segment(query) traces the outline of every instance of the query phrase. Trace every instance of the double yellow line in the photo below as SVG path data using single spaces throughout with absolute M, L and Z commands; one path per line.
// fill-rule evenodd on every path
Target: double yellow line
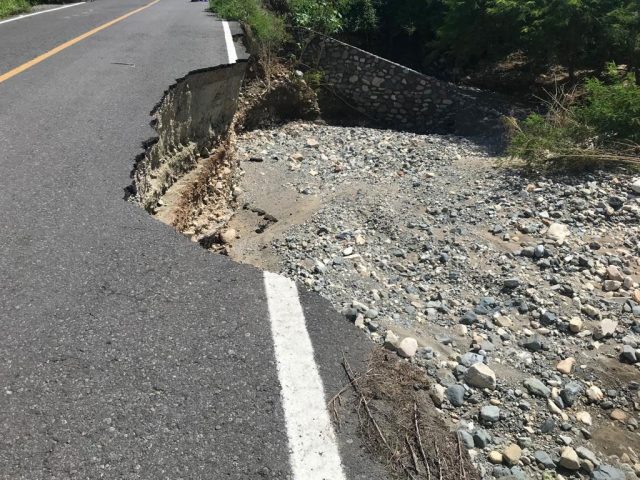
M 101 25 L 66 42 L 57 46 L 50 50 L 19 66 L 1 75 L 0 76 L 0 83 L 1 83 L 19 74 L 79 42 L 129 17 L 146 9 L 159 2 L 161 0 L 154 0 L 149 3 L 141 7 L 131 11 L 119 17 Z

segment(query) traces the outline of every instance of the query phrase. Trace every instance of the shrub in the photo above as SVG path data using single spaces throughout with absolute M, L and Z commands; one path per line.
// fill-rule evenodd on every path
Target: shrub
M 602 142 L 622 141 L 640 143 L 640 87 L 636 83 L 635 75 L 631 73 L 620 75 L 614 65 L 610 65 L 608 71 L 609 83 L 593 78 L 588 80 L 585 85 L 586 103 L 576 109 L 576 114 L 579 121 L 594 128 L 602 137 Z
M 507 151 L 510 157 L 524 160 L 528 168 L 543 168 L 549 165 L 549 161 L 561 161 L 558 165 L 567 166 L 568 162 L 578 166 L 587 163 L 621 162 L 640 163 L 640 87 L 636 84 L 634 74 L 618 74 L 615 65 L 609 65 L 606 81 L 593 78 L 587 80 L 581 89 L 567 93 L 561 91 L 555 94 L 548 103 L 549 108 L 546 115 L 532 114 L 521 122 L 511 118 L 506 120 L 510 131 L 510 142 Z
M 290 13 L 293 24 L 328 34 L 332 34 L 342 30 L 342 18 L 339 7 L 338 2 L 315 0 L 289 0 Z
M 303 77 L 308 86 L 314 90 L 317 90 L 322 84 L 324 76 L 324 71 L 316 69 L 311 69 L 304 73 Z
M 6 17 L 12 15 L 14 15 L 28 11 L 30 8 L 30 3 L 26 0 L 0 0 L 0 18 Z

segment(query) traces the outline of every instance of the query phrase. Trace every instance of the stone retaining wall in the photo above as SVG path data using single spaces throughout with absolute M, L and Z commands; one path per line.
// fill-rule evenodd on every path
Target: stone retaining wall
M 505 103 L 495 94 L 471 88 L 462 87 L 427 76 L 330 37 L 304 31 L 299 34 L 308 43 L 301 60 L 310 68 L 323 70 L 322 82 L 347 104 L 369 117 L 381 126 L 419 132 L 475 133 L 468 130 L 486 123 L 496 125 L 500 123 L 501 111 L 506 110 Z

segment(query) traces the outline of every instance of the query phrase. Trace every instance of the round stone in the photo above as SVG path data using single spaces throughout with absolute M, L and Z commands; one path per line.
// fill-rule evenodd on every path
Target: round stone
M 397 346 L 397 351 L 400 356 L 406 358 L 410 358 L 414 356 L 417 352 L 418 344 L 416 339 L 411 337 L 405 337 Z

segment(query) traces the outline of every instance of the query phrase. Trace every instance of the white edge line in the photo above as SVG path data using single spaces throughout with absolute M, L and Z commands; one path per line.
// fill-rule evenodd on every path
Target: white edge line
M 227 21 L 222 21 L 222 23 L 227 51 L 228 56 L 228 60 L 230 64 L 236 63 L 237 59 L 238 59 L 229 24 Z
M 8 23 L 14 21 L 41 14 L 51 12 L 68 8 L 86 3 L 87 2 L 79 2 L 62 6 L 50 9 L 43 10 L 36 12 L 28 14 L 24 14 L 4 20 L 0 21 L 0 24 Z
M 327 408 L 323 385 L 314 357 L 313 346 L 306 327 L 305 319 L 295 283 L 280 275 L 264 271 L 264 281 L 266 293 L 282 400 L 290 452 L 291 466 L 294 480 L 345 480 L 343 469 L 335 436 Z

